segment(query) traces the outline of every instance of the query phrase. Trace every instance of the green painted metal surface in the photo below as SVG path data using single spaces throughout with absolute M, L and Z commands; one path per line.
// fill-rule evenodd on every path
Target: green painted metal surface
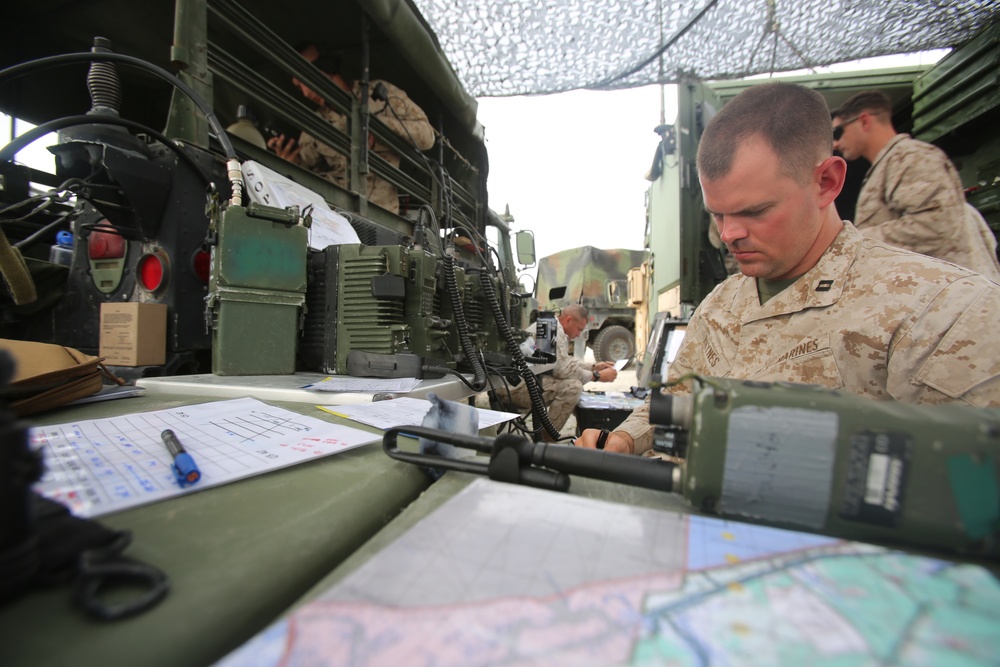
M 44 665 L 210 665 L 262 629 L 365 542 L 430 485 L 427 477 L 413 466 L 390 460 L 375 443 L 340 454 L 100 518 L 108 527 L 132 530 L 135 539 L 125 554 L 159 567 L 171 578 L 171 590 L 161 604 L 139 616 L 111 623 L 92 620 L 71 606 L 71 587 L 67 585 L 30 593 L 0 608 L 0 662 L 9 667 Z M 32 424 L 42 425 L 182 406 L 204 401 L 161 394 L 52 411 Z M 326 421 L 346 424 L 378 435 L 380 431 L 338 418 L 306 404 L 274 403 L 282 407 Z

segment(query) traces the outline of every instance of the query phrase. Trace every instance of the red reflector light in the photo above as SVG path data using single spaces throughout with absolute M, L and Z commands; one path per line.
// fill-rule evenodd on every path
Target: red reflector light
M 164 268 L 163 263 L 160 257 L 154 254 L 147 254 L 140 259 L 138 265 L 138 277 L 143 288 L 149 291 L 155 291 L 160 288 L 163 282 L 164 274 Z
M 210 267 L 211 257 L 209 252 L 203 251 L 199 251 L 194 256 L 192 261 L 194 272 L 197 278 L 203 282 L 208 283 L 210 275 Z
M 112 228 L 109 221 L 105 220 L 98 224 L 96 229 L 91 233 L 88 239 L 88 254 L 90 258 L 94 260 L 103 259 L 119 259 L 125 257 L 126 247 L 126 241 L 121 235 L 111 232 L 100 231 L 102 227 L 108 228 Z

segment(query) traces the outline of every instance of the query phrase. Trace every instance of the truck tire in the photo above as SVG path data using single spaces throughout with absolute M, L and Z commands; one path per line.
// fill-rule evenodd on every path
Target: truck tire
M 633 356 L 635 352 L 634 335 L 629 329 L 620 325 L 611 325 L 599 331 L 594 341 L 593 350 L 596 361 L 616 361 L 620 359 L 627 359 Z

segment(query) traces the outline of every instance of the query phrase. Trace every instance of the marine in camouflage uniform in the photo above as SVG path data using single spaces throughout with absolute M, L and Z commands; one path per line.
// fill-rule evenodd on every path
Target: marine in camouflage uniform
M 429 150 L 435 143 L 434 131 L 423 110 L 417 105 L 399 88 L 385 81 L 375 80 L 369 83 L 369 105 L 370 115 L 377 118 L 397 135 L 420 150 Z M 299 163 L 323 178 L 345 189 L 349 189 L 348 160 L 346 156 L 303 131 L 299 139 Z M 399 213 L 398 193 L 395 186 L 369 172 L 366 176 L 366 194 L 369 201 L 394 213 Z M 347 133 L 347 118 L 331 108 L 323 106 L 315 112 L 341 131 Z M 397 153 L 381 142 L 373 139 L 371 150 L 395 167 L 399 167 L 401 159 Z M 375 100 L 371 97 L 375 88 L 380 83 L 386 87 L 388 102 Z M 360 83 L 354 83 L 353 90 L 354 97 L 360 97 Z
M 903 248 L 949 261 L 971 269 L 1000 283 L 1000 266 L 996 254 L 996 239 L 978 212 L 966 203 L 963 189 L 957 172 L 945 153 L 932 145 L 899 133 L 881 149 L 866 176 L 857 204 L 855 225 L 864 235 Z
M 761 306 L 755 280 L 739 274 L 722 283 L 701 303 L 690 323 L 680 350 L 669 367 L 669 381 L 689 373 L 766 381 L 785 381 L 824 385 L 875 399 L 893 399 L 916 403 L 964 402 L 979 407 L 1000 406 L 1000 366 L 995 337 L 997 315 L 1000 311 L 1000 287 L 969 270 L 863 237 L 849 222 L 817 264 L 792 285 Z M 631 434 L 637 455 L 652 448 L 647 402 L 616 429 Z
M 865 235 L 896 246 L 949 261 L 973 270 L 1000 283 L 1000 266 L 996 254 L 996 239 L 978 211 L 966 203 L 963 188 L 957 172 L 945 153 L 935 146 L 896 132 L 891 119 L 893 106 L 889 97 L 879 91 L 871 90 L 855 94 L 832 113 L 833 147 L 849 160 L 865 157 L 871 164 L 860 193 L 855 213 L 855 226 Z
M 573 328 L 574 338 L 578 337 L 587 323 L 587 311 L 579 306 L 571 305 L 564 309 L 557 320 L 556 345 L 556 362 L 551 372 L 538 377 L 549 419 L 557 431 L 562 429 L 578 403 L 583 390 L 584 382 L 599 381 L 610 382 L 616 378 L 617 373 L 610 363 L 589 364 L 569 353 L 569 336 L 563 324 Z M 530 395 L 524 381 L 511 390 L 510 402 L 515 408 L 526 409 L 531 407 Z M 574 322 L 573 320 L 582 317 L 582 321 Z

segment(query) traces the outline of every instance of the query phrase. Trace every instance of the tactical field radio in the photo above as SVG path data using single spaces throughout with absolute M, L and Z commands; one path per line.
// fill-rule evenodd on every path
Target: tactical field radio
M 482 269 L 452 261 L 450 271 L 441 257 L 419 246 L 344 244 L 309 253 L 305 324 L 299 344 L 300 366 L 317 372 L 382 377 L 424 377 L 426 367 L 468 370 L 468 355 L 460 338 L 459 323 L 463 323 L 473 349 L 498 356 L 505 349 L 484 291 L 491 288 L 494 297 L 507 302 L 497 278 Z
M 649 422 L 669 426 L 686 436 L 685 462 L 678 490 L 698 509 L 743 519 L 865 541 L 895 542 L 989 556 L 1000 556 L 1000 410 L 975 408 L 960 404 L 929 406 L 890 401 L 874 401 L 831 389 L 808 385 L 699 378 L 691 395 L 671 395 L 654 390 Z
M 416 427 L 391 429 L 384 438 L 384 450 L 397 459 L 491 476 L 495 479 L 566 491 L 571 474 L 680 493 L 698 510 L 741 520 L 856 540 L 928 548 L 996 559 L 1000 549 L 1000 410 L 956 405 L 921 406 L 891 401 L 873 401 L 827 388 L 787 383 L 770 383 L 698 377 L 692 394 L 675 396 L 658 389 L 652 392 L 650 421 L 672 430 L 677 453 L 686 454 L 684 462 L 676 463 L 561 445 L 532 443 L 511 434 L 494 439 L 449 434 Z M 394 445 L 397 433 L 419 435 L 490 454 L 489 464 L 426 457 L 399 451 Z

